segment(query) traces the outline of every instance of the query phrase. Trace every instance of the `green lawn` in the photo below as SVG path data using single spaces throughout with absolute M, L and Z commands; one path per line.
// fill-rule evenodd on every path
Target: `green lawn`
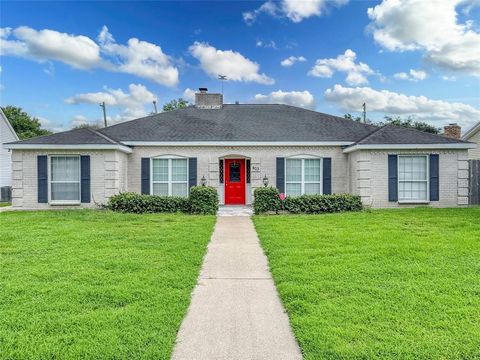
M 215 216 L 161 215 L 139 215 L 80 210 L 74 211 L 14 212 L 0 213 L 0 358 L 11 359 L 169 359 L 177 332 L 189 304 L 191 295 L 215 221 Z
M 480 359 L 480 208 L 465 209 L 419 209 L 378 211 L 311 216 L 255 216 L 254 221 L 282 300 L 288 312 L 293 329 L 306 359 L 358 359 L 377 358 L 400 359 Z

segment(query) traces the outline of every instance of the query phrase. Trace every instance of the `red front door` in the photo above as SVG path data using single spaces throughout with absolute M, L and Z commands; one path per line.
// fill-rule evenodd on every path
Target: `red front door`
M 245 205 L 245 185 L 246 181 L 245 172 L 245 159 L 225 159 L 224 169 L 225 173 L 225 205 Z

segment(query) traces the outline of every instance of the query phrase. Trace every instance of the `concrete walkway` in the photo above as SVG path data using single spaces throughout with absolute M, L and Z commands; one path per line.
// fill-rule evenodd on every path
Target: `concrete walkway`
M 250 217 L 244 216 L 219 217 L 204 262 L 197 286 L 194 290 L 191 304 L 186 317 L 181 326 L 172 358 L 176 360 L 253 359 L 273 359 L 280 360 L 301 359 L 301 353 L 291 330 L 287 316 L 280 301 L 268 267 L 267 260 L 262 250 Z

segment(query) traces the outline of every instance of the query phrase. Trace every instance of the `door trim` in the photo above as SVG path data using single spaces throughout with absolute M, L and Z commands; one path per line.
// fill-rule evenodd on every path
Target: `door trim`
M 224 201 L 223 201 L 225 206 L 237 206 L 246 205 L 247 199 L 247 177 L 246 160 L 248 160 L 244 157 L 227 157 L 229 156 L 221 158 L 223 162 L 223 175 L 224 183 L 223 181 L 224 195 Z M 244 175 L 242 180 L 244 189 L 243 203 L 239 204 L 227 204 L 227 178 L 226 174 L 227 170 L 226 161 L 230 160 L 243 162 L 244 171 Z

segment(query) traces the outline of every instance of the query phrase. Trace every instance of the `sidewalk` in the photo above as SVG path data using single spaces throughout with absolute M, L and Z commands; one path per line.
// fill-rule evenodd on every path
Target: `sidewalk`
M 262 250 L 250 217 L 244 216 L 219 216 L 197 285 L 187 315 L 182 324 L 172 358 L 176 360 L 212 359 L 275 359 L 280 360 L 301 359 L 301 353 L 289 325 L 288 318 L 279 299 L 275 286 L 268 268 L 267 260 Z

